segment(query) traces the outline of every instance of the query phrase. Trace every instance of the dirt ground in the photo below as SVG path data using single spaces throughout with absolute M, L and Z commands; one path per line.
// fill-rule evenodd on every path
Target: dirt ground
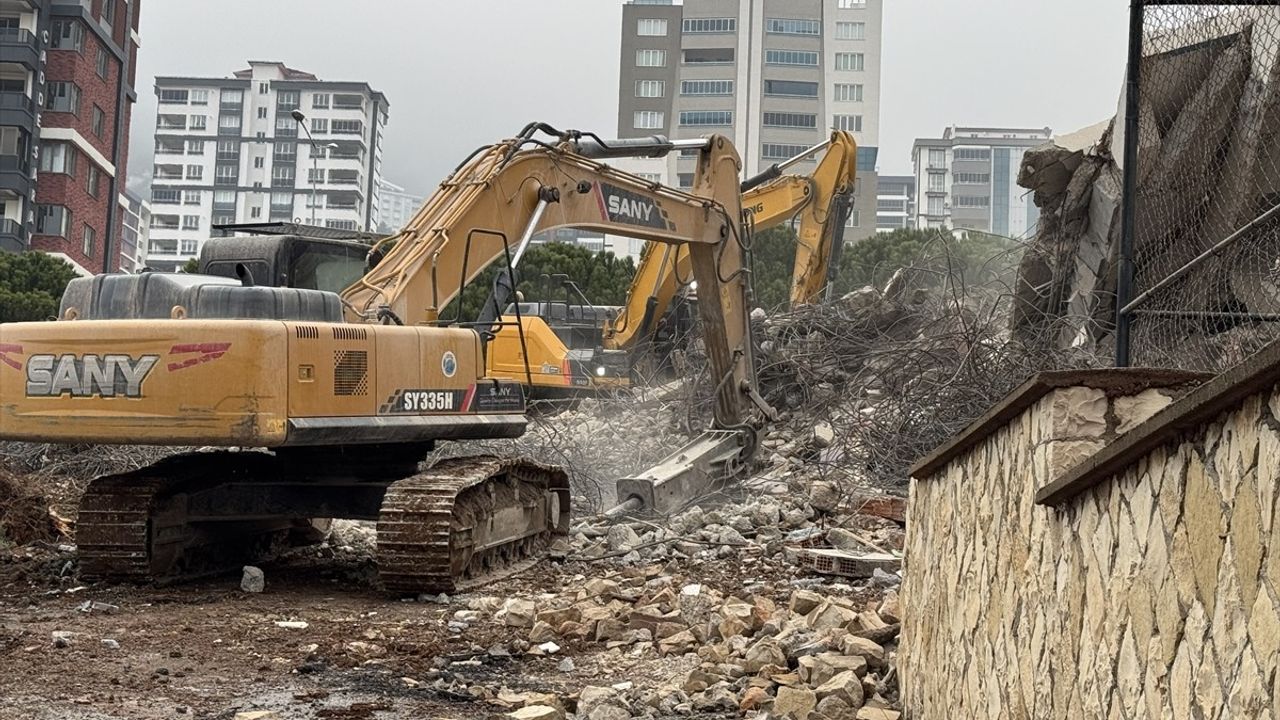
M 274 709 L 282 720 L 369 718 L 476 718 L 502 715 L 504 707 L 473 697 L 465 687 L 483 687 L 495 696 L 502 690 L 549 692 L 566 698 L 584 686 L 628 682 L 656 686 L 696 666 L 695 658 L 629 658 L 600 644 L 568 642 L 556 655 L 538 657 L 498 650 L 524 633 L 484 618 L 459 635 L 448 631 L 447 620 L 474 596 L 530 597 L 571 587 L 596 566 L 543 564 L 442 604 L 392 598 L 373 587 L 371 566 L 302 555 L 264 566 L 268 587 L 261 595 L 241 592 L 238 576 L 220 577 L 174 587 L 80 586 L 56 574 L 71 556 L 29 548 L 0 560 L 0 719 L 72 720 L 189 718 L 231 720 L 237 712 Z M 697 581 L 728 592 L 739 591 L 745 578 L 740 565 L 730 574 L 722 564 L 675 569 L 680 581 Z M 366 642 L 384 651 L 373 658 L 350 642 Z M 430 687 L 437 678 L 455 682 L 462 692 Z M 306 628 L 279 627 L 276 621 L 304 621 Z M 557 667 L 568 656 L 576 668 L 564 673 Z M 59 648 L 54 633 L 70 633 Z

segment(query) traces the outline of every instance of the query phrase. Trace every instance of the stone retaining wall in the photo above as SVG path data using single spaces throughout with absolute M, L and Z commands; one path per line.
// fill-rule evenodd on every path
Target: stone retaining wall
M 954 718 L 1272 718 L 1280 693 L 1280 502 L 1280 387 L 1280 352 L 1242 377 L 1215 380 L 1155 415 L 1179 391 L 1102 382 L 1099 387 L 1040 386 L 1009 400 L 966 434 L 917 466 L 908 510 L 900 668 L 904 708 L 914 720 Z M 1091 475 L 1075 466 L 1106 448 L 1116 472 Z M 1058 481 L 1057 505 L 1036 504 L 1036 494 Z M 1132 457 L 1117 455 L 1111 445 L 1132 448 Z

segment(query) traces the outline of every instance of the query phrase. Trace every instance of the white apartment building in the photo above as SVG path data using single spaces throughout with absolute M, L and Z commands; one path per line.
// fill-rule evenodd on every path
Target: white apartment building
M 400 231 L 415 215 L 425 201 L 425 196 L 409 193 L 402 187 L 384 179 L 380 183 L 379 193 L 380 209 L 380 222 L 378 230 L 383 233 L 394 233 Z
M 917 228 L 950 228 L 954 230 L 976 230 L 1006 237 L 1019 238 L 1034 232 L 1040 213 L 1030 197 L 1030 192 L 1019 187 L 1016 180 L 1026 150 L 1049 141 L 1052 137 L 1051 129 L 968 127 L 953 126 L 945 129 L 942 137 L 937 139 L 915 139 L 912 152 L 917 194 L 913 226 Z
M 213 226 L 238 223 L 298 222 L 339 229 L 377 231 L 383 222 L 380 198 L 382 146 L 389 106 L 386 97 L 365 83 L 321 81 L 314 75 L 289 68 L 280 62 L 253 62 L 230 78 L 158 77 L 156 83 L 158 105 L 151 199 L 151 232 L 147 265 L 158 270 L 172 270 L 198 254 L 203 241 L 217 234 Z M 294 114 L 301 113 L 305 124 L 301 127 Z
M 136 273 L 146 266 L 148 251 L 151 212 L 149 203 L 126 191 L 119 196 L 119 204 L 122 215 L 122 231 L 120 251 L 121 258 L 120 267 L 122 272 Z
M 914 176 L 891 176 L 883 175 L 878 177 L 877 204 L 877 232 L 891 232 L 895 230 L 915 227 L 915 195 L 916 185 Z
M 618 127 L 621 138 L 661 134 L 675 138 L 693 138 L 716 132 L 730 137 L 744 160 L 743 176 L 751 176 L 828 139 L 831 129 L 849 130 L 859 144 L 857 188 L 845 238 L 852 242 L 873 234 L 876 228 L 876 174 L 879 139 L 883 0 L 685 0 L 681 6 L 669 0 L 634 0 L 623 7 Z M 679 154 L 664 159 L 624 161 L 620 166 L 672 185 L 687 186 L 692 182 L 695 158 Z M 797 165 L 794 172 L 806 172 L 814 167 L 813 161 Z

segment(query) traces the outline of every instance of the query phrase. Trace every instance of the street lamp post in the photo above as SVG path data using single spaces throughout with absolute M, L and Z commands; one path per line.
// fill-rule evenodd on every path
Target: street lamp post
M 298 109 L 294 109 L 291 114 L 292 118 L 296 121 L 306 134 L 311 148 L 311 157 L 313 166 L 311 176 L 311 226 L 316 224 L 316 205 L 318 174 L 318 150 L 313 136 L 306 123 L 306 116 Z

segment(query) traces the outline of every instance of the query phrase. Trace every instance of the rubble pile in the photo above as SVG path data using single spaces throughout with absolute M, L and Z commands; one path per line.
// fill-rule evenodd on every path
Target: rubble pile
M 622 667 L 658 660 L 669 672 L 654 682 L 585 686 L 569 695 L 511 690 L 467 679 L 470 659 L 443 664 L 428 680 L 436 690 L 483 700 L 509 710 L 507 717 L 597 720 L 694 716 L 763 717 L 793 720 L 898 719 L 895 662 L 898 627 L 903 612 L 897 596 L 897 559 L 853 577 L 824 577 L 802 569 L 796 558 L 822 544 L 846 548 L 851 558 L 878 544 L 901 547 L 902 527 L 883 518 L 842 516 L 842 522 L 860 529 L 822 528 L 823 518 L 807 499 L 765 496 L 754 503 L 707 510 L 694 506 L 661 525 L 643 521 L 585 524 L 576 529 L 564 568 L 564 591 L 529 597 L 469 597 L 454 601 L 466 605 L 448 616 L 450 630 L 463 636 L 480 623 L 496 623 L 520 633 L 516 639 L 488 650 L 487 654 L 540 656 L 601 651 Z M 558 665 L 566 673 L 576 666 L 571 656 Z M 424 597 L 427 602 L 448 602 L 448 598 Z M 723 573 L 713 569 L 729 560 Z

